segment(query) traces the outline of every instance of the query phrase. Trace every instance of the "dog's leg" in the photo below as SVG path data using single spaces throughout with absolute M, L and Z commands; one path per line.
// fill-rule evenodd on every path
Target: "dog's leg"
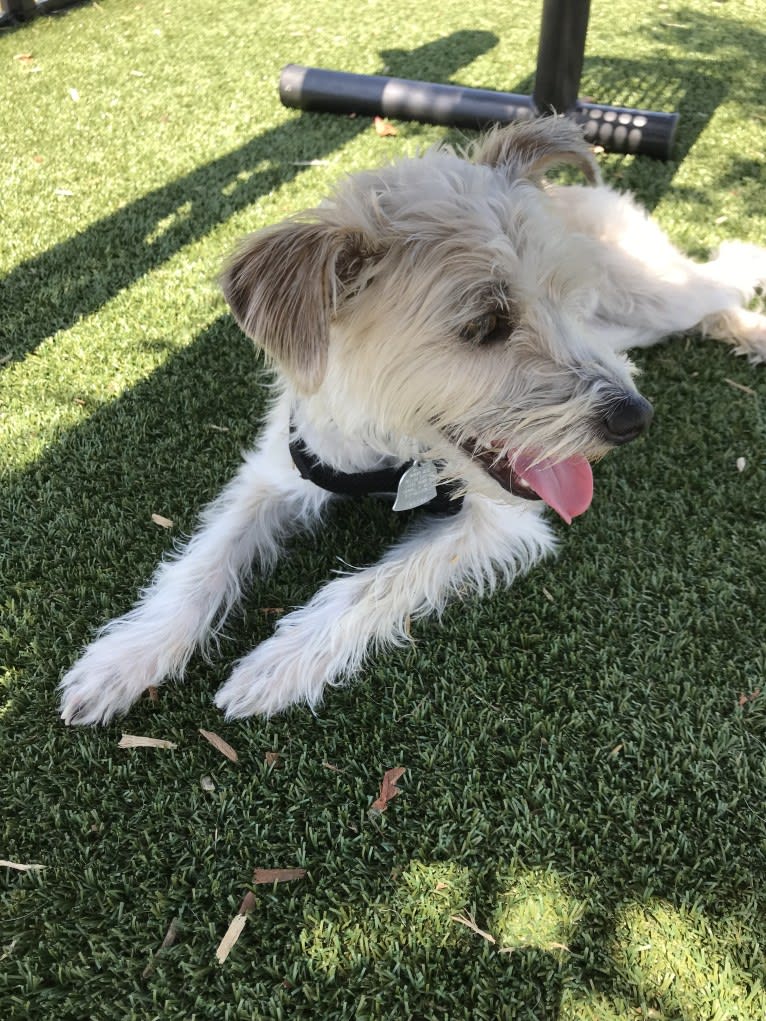
M 231 717 L 276 713 L 301 700 L 313 706 L 320 702 L 325 686 L 340 684 L 359 668 L 369 650 L 407 642 L 409 620 L 443 609 L 451 596 L 471 590 L 479 592 L 493 588 L 499 579 L 508 582 L 553 547 L 552 532 L 537 510 L 502 505 L 476 496 L 467 496 L 460 515 L 426 523 L 416 532 L 391 549 L 377 565 L 329 582 L 308 604 L 281 619 L 273 636 L 240 662 L 227 683 L 219 690 L 214 702 Z
M 62 680 L 61 716 L 68 723 L 87 724 L 106 721 L 123 712 L 149 687 L 158 685 L 169 676 L 179 677 L 195 649 L 205 643 L 221 624 L 240 596 L 243 581 L 255 566 L 263 571 L 274 565 L 284 536 L 316 520 L 329 494 L 300 478 L 290 459 L 287 444 L 287 415 L 275 413 L 258 446 L 247 456 L 237 475 L 202 514 L 201 526 L 178 556 L 160 565 L 153 580 L 131 611 L 107 625 Z
M 706 316 L 700 321 L 700 329 L 704 336 L 723 341 L 732 345 L 736 353 L 746 356 L 752 364 L 766 363 L 766 315 L 743 308 L 732 308 Z
M 723 242 L 716 257 L 705 263 L 694 262 L 678 251 L 662 230 L 631 198 L 606 188 L 557 188 L 552 196 L 564 221 L 573 229 L 597 241 L 597 246 L 589 250 L 594 263 L 593 276 L 598 288 L 598 300 L 588 334 L 619 351 L 653 344 L 672 333 L 694 332 L 727 342 L 754 362 L 766 361 L 766 317 L 744 308 L 758 290 L 766 287 L 766 248 L 738 241 Z
M 731 344 L 737 354 L 745 355 L 752 363 L 766 362 L 766 316 L 745 307 L 757 290 L 766 288 L 766 249 L 747 243 L 733 241 L 722 244 L 716 258 L 698 268 L 700 276 L 714 288 L 730 288 L 736 291 L 739 301 L 724 305 L 700 317 L 694 327 L 705 336 Z
M 731 241 L 723 246 L 717 258 L 707 263 L 696 263 L 675 252 L 674 259 L 661 262 L 659 277 L 655 268 L 633 259 L 629 268 L 622 257 L 616 258 L 606 267 L 600 279 L 612 282 L 602 289 L 597 316 L 589 335 L 619 351 L 651 345 L 673 333 L 694 333 L 731 344 L 737 354 L 745 355 L 753 363 L 766 362 L 766 316 L 745 307 L 757 289 L 766 283 L 766 249 Z
M 738 242 L 726 242 L 721 247 L 717 258 L 701 267 L 706 277 L 714 280 L 716 284 L 738 288 L 741 298 L 740 304 L 718 309 L 702 317 L 697 326 L 704 336 L 731 344 L 737 353 L 745 356 L 753 363 L 766 362 L 766 316 L 743 306 L 751 299 L 756 290 L 766 288 L 766 249 L 750 244 Z

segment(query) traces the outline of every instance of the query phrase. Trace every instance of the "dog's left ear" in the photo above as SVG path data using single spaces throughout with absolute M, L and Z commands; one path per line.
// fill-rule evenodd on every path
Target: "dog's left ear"
M 301 392 L 310 394 L 318 388 L 325 373 L 331 318 L 351 280 L 359 268 L 363 243 L 361 233 L 329 224 L 287 221 L 251 235 L 235 253 L 222 274 L 221 283 L 224 294 L 239 325 L 287 375 Z
M 582 129 L 574 122 L 564 116 L 550 116 L 509 126 L 495 128 L 478 141 L 471 155 L 474 162 L 495 167 L 504 171 L 510 179 L 526 178 L 539 182 L 545 172 L 552 167 L 563 164 L 571 164 L 581 170 L 591 185 L 600 184 L 601 176 L 591 148 L 586 141 Z

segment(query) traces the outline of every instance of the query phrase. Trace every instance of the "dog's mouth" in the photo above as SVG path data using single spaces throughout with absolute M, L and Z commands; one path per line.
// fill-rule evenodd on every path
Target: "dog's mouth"
M 547 458 L 537 458 L 529 454 L 480 446 L 471 440 L 462 445 L 464 450 L 475 461 L 479 462 L 487 473 L 507 491 L 518 497 L 531 500 L 542 500 L 557 513 L 568 524 L 588 509 L 593 499 L 593 476 L 589 461 L 582 455 L 575 455 L 559 461 L 553 461 Z

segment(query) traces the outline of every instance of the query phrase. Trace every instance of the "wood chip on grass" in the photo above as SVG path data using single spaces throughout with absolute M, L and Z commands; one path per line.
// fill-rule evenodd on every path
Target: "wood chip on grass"
M 472 917 L 468 916 L 452 915 L 451 920 L 465 926 L 473 932 L 481 937 L 491 944 L 495 945 L 497 941 L 490 933 L 479 928 L 476 922 Z
M 381 784 L 380 793 L 378 797 L 372 804 L 370 808 L 372 812 L 379 813 L 385 811 L 390 801 L 402 792 L 396 785 L 398 781 L 406 771 L 405 767 L 395 767 L 386 771 Z
M 232 920 L 219 944 L 215 956 L 219 964 L 224 963 L 243 931 L 248 917 L 253 910 L 256 904 L 255 894 L 250 890 L 242 900 L 238 912 Z M 253 881 L 254 885 L 260 885 L 297 880 L 305 877 L 306 871 L 302 868 L 264 869 L 258 867 L 254 872 Z
M 219 964 L 223 964 L 242 933 L 248 916 L 254 908 L 256 903 L 255 896 L 252 892 L 248 892 L 243 900 L 237 913 L 231 922 L 219 944 L 215 956 Z
M 177 749 L 177 743 L 168 740 L 128 734 L 123 734 L 118 744 L 118 748 L 150 748 Z
M 305 868 L 256 868 L 254 872 L 253 881 L 254 885 L 263 885 L 297 880 L 305 878 L 306 872 Z
M 22 872 L 43 870 L 47 867 L 43 864 L 29 863 L 20 863 L 12 861 L 0 859 L 0 866 Z
M 756 396 L 756 391 L 746 385 L 729 378 L 724 378 L 724 382 L 730 386 L 750 396 Z
M 199 727 L 199 733 L 222 754 L 235 764 L 239 761 L 237 752 L 228 743 L 215 733 Z
M 393 137 L 398 135 L 398 129 L 388 120 L 379 116 L 375 116 L 373 120 L 373 128 L 378 137 Z
M 489 932 L 480 928 L 473 917 L 469 915 L 452 915 L 451 920 L 464 926 L 477 935 L 492 945 L 497 947 L 497 939 Z M 544 945 L 544 949 L 549 951 L 554 950 L 559 950 L 571 953 L 570 949 L 567 945 L 557 942 L 552 942 Z M 499 954 L 506 954 L 510 955 L 521 948 L 520 946 L 498 947 Z
M 761 692 L 761 688 L 757 688 L 749 694 L 741 693 L 738 699 L 738 704 L 741 709 L 746 705 L 755 701 L 760 696 Z
M 154 972 L 156 959 L 160 952 L 169 948 L 175 943 L 179 929 L 179 925 L 178 920 L 174 918 L 171 922 L 159 949 L 152 958 L 152 959 L 142 972 L 142 978 L 147 979 Z

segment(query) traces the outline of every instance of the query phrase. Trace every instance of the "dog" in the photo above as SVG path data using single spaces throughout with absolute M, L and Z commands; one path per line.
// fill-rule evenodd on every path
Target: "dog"
M 252 235 L 233 256 L 222 276 L 222 289 L 241 329 L 260 346 L 276 372 L 276 395 L 259 441 L 232 480 L 205 512 L 189 543 L 161 566 L 133 609 L 105 626 L 61 681 L 61 716 L 67 724 L 105 723 L 126 711 L 146 689 L 182 675 L 191 655 L 219 631 L 253 571 L 273 568 L 288 535 L 315 525 L 338 494 L 391 493 L 395 511 L 420 507 L 408 532 L 373 566 L 335 576 L 306 605 L 282 616 L 273 635 L 240 661 L 214 699 L 229 718 L 274 714 L 300 701 L 316 708 L 328 687 L 348 681 L 372 650 L 408 642 L 409 620 L 442 611 L 451 596 L 486 592 L 527 570 L 555 546 L 547 507 L 568 523 L 587 509 L 593 496 L 592 463 L 644 433 L 653 415 L 650 403 L 638 392 L 626 349 L 654 344 L 667 335 L 687 330 L 727 342 L 755 363 L 766 359 L 766 318 L 745 307 L 766 278 L 766 249 L 738 242 L 725 243 L 714 260 L 698 264 L 683 256 L 631 197 L 603 185 L 593 153 L 575 124 L 561 116 L 494 129 L 461 152 L 445 144 L 379 169 L 348 176 L 318 208 Z M 542 175 L 559 163 L 579 168 L 587 183 L 552 186 Z

